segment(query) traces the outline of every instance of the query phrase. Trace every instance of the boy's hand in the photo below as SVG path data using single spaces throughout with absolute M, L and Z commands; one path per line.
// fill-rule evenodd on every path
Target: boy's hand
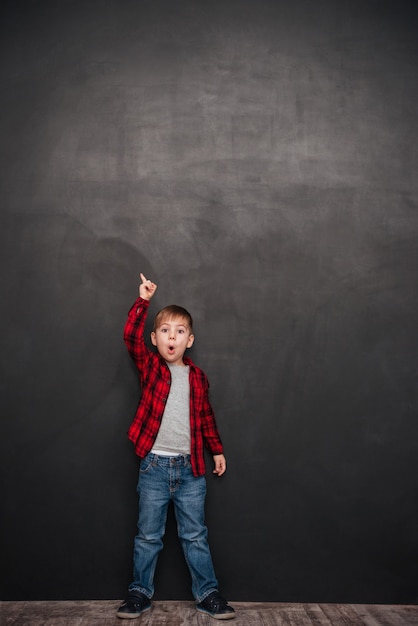
M 157 285 L 149 280 L 146 279 L 144 275 L 140 272 L 141 283 L 139 286 L 139 296 L 146 300 L 150 300 L 153 296 L 157 288 Z
M 215 469 L 212 471 L 219 476 L 221 476 L 225 473 L 226 469 L 226 460 L 223 454 L 219 455 L 214 455 L 213 458 L 215 466 Z

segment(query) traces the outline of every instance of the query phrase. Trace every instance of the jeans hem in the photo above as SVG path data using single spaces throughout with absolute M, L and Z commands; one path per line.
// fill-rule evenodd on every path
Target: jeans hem
M 215 592 L 218 592 L 218 589 L 216 588 L 215 588 L 208 590 L 200 599 L 196 599 L 196 602 L 199 603 L 203 602 L 208 596 Z
M 151 597 L 148 592 L 143 588 L 135 586 L 133 587 L 130 586 L 128 589 L 128 593 L 134 592 L 138 592 L 143 594 L 144 595 L 150 600 L 152 599 L 152 595 Z

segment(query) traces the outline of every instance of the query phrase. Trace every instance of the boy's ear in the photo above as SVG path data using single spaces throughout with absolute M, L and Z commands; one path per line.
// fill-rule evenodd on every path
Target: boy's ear
M 152 331 L 151 334 L 151 341 L 154 346 L 156 346 L 157 345 L 156 340 L 156 335 L 154 331 Z
M 187 345 L 187 348 L 189 348 L 193 345 L 194 341 L 194 336 L 192 333 L 189 337 Z

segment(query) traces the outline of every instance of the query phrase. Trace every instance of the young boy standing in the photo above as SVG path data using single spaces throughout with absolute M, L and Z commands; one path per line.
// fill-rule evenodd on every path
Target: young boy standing
M 163 544 L 168 504 L 173 501 L 178 533 L 192 580 L 192 592 L 197 602 L 197 609 L 217 619 L 229 619 L 235 616 L 234 610 L 220 594 L 207 539 L 207 530 L 204 518 L 204 504 L 206 491 L 204 447 L 208 448 L 214 459 L 214 473 L 221 477 L 226 470 L 226 462 L 213 411 L 208 398 L 208 381 L 205 374 L 184 353 L 194 342 L 192 318 L 184 308 L 173 305 L 162 309 L 155 318 L 151 341 L 157 349 L 156 354 L 146 347 L 143 335 L 149 303 L 158 286 L 140 274 L 139 297 L 130 310 L 124 331 L 125 343 L 138 369 L 142 392 L 135 418 L 129 429 L 128 434 L 141 461 L 138 484 L 139 506 L 138 533 L 134 541 L 134 579 L 128 589 L 128 595 L 116 613 L 119 618 L 136 618 L 150 608 L 154 589 L 153 579 L 158 556 Z

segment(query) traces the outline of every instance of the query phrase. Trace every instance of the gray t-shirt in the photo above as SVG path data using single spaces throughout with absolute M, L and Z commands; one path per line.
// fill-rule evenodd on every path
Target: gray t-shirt
M 167 364 L 171 373 L 171 386 L 163 415 L 161 425 L 155 442 L 152 451 L 156 453 L 160 452 L 176 454 L 190 454 L 190 397 L 189 366 L 183 366 Z

